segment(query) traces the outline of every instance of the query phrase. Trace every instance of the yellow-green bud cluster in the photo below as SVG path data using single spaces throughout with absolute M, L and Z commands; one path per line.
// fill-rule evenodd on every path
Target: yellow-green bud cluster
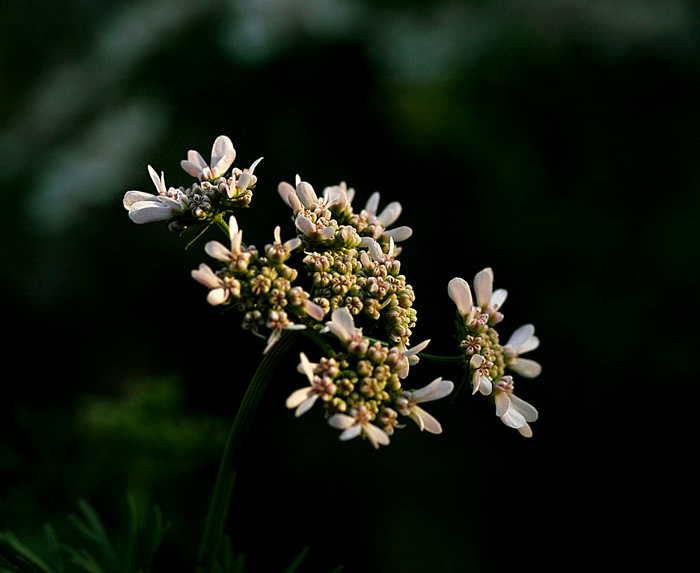
M 325 388 L 319 398 L 324 402 L 326 418 L 338 413 L 346 414 L 355 410 L 363 410 L 368 421 L 375 424 L 388 434 L 392 434 L 398 423 L 397 419 L 396 402 L 403 391 L 399 374 L 407 359 L 403 356 L 397 347 L 387 347 L 379 342 L 371 343 L 368 339 L 363 338 L 364 343 L 349 346 L 347 351 L 330 358 L 323 358 L 314 367 L 315 386 Z

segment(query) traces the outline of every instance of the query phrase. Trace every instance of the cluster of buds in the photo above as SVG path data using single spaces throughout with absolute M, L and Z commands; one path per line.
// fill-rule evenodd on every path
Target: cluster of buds
M 473 394 L 480 393 L 493 398 L 496 406 L 496 413 L 503 423 L 518 430 L 523 436 L 532 437 L 532 431 L 529 423 L 537 420 L 538 412 L 533 406 L 513 394 L 514 385 L 513 377 L 505 372 L 511 370 L 527 378 L 534 378 L 540 374 L 541 366 L 535 361 L 519 356 L 539 346 L 539 340 L 534 334 L 534 326 L 529 323 L 516 330 L 505 345 L 500 344 L 500 338 L 495 326 L 503 320 L 503 315 L 500 311 L 508 293 L 503 289 L 493 290 L 493 272 L 491 268 L 486 268 L 475 275 L 474 284 L 476 299 L 475 305 L 469 285 L 463 278 L 453 278 L 448 285 L 448 293 L 457 306 L 460 346 L 472 385 Z
M 248 206 L 252 199 L 252 191 L 257 181 L 253 171 L 262 158 L 258 159 L 248 168 L 242 170 L 234 167 L 228 176 L 224 176 L 234 161 L 236 153 L 231 140 L 225 136 L 219 136 L 213 144 L 210 164 L 195 150 L 189 150 L 186 160 L 181 161 L 182 168 L 198 180 L 189 187 L 174 188 L 166 186 L 163 172 L 160 176 L 149 164 L 148 169 L 157 191 L 156 195 L 140 191 L 128 191 L 124 196 L 123 205 L 129 212 L 130 219 L 138 224 L 167 220 L 171 230 L 180 232 L 195 225 L 210 222 L 218 217 L 222 218 L 236 208 Z
M 244 246 L 242 242 L 243 231 L 239 229 L 236 218 L 231 216 L 229 222 L 230 249 L 215 240 L 205 244 L 205 253 L 221 262 L 221 268 L 215 272 L 203 262 L 192 274 L 193 278 L 210 289 L 206 299 L 213 306 L 232 304 L 243 316 L 242 327 L 260 336 L 263 327 L 271 331 L 265 353 L 270 349 L 284 329 L 302 329 L 306 326 L 290 319 L 290 313 L 300 319 L 308 316 L 320 321 L 324 314 L 321 308 L 310 300 L 309 294 L 300 286 L 291 286 L 299 274 L 295 269 L 285 264 L 292 251 L 301 245 L 300 239 L 296 238 L 281 243 L 280 227 L 275 227 L 273 243 L 267 245 L 262 256 L 254 246 Z
M 442 398 L 454 391 L 453 382 L 438 378 L 419 390 L 405 390 L 405 379 L 429 341 L 410 347 L 410 340 L 416 321 L 414 290 L 401 272 L 399 243 L 409 238 L 413 231 L 407 226 L 392 227 L 401 214 L 401 204 L 393 201 L 379 213 L 379 193 L 373 193 L 362 210 L 353 210 L 354 190 L 343 183 L 325 188 L 319 197 L 310 184 L 297 176 L 294 186 L 283 181 L 278 187 L 279 194 L 292 211 L 295 236 L 282 243 L 280 226 L 275 228 L 273 241 L 262 250 L 243 244 L 243 232 L 231 210 L 250 205 L 257 161 L 248 169 L 228 171 L 237 155 L 229 138 L 220 135 L 213 145 L 210 164 L 192 149 L 180 166 L 197 180 L 189 189 L 166 187 L 164 177 L 148 166 L 158 194 L 128 191 L 122 203 L 135 223 L 168 220 L 171 231 L 181 231 L 197 224 L 217 225 L 228 230 L 230 247 L 211 240 L 203 250 L 220 264 L 216 270 L 203 263 L 191 275 L 209 289 L 207 300 L 211 305 L 232 308 L 242 314 L 242 327 L 267 340 L 267 353 L 285 330 L 306 330 L 328 354 L 313 363 L 301 352 L 298 371 L 307 377 L 309 385 L 292 393 L 285 404 L 299 416 L 321 401 L 328 424 L 341 431 L 342 441 L 363 435 L 375 448 L 388 444 L 396 429 L 404 427 L 400 417 L 411 418 L 421 429 L 437 435 L 443 431 L 439 422 L 418 404 Z M 513 394 L 514 383 L 509 371 L 531 378 L 540 374 L 540 364 L 520 356 L 540 345 L 530 323 L 516 330 L 504 346 L 495 327 L 504 319 L 500 310 L 508 294 L 502 289 L 493 291 L 493 272 L 489 267 L 475 275 L 475 301 L 468 283 L 457 277 L 448 284 L 448 293 L 457 306 L 460 355 L 456 358 L 466 370 L 474 392 L 492 397 L 500 420 L 529 438 L 533 434 L 529 424 L 539 417 L 536 409 Z M 367 337 L 355 323 L 362 321 L 371 328 L 379 325 L 386 336 L 387 342 Z M 340 352 L 319 339 L 327 334 L 340 341 Z M 300 268 L 305 272 L 305 286 L 295 285 Z M 291 265 L 290 258 L 296 254 L 298 265 Z
M 299 416 L 306 412 L 320 399 L 324 406 L 329 425 L 342 431 L 340 440 L 347 440 L 361 435 L 367 438 L 375 448 L 389 443 L 389 438 L 397 428 L 405 427 L 399 422 L 399 414 L 413 419 L 421 429 L 436 434 L 443 432 L 441 426 L 435 418 L 418 406 L 419 403 L 438 399 L 446 396 L 452 392 L 454 383 L 438 378 L 421 390 L 407 391 L 402 387 L 402 380 L 407 377 L 410 365 L 417 361 L 417 354 L 428 345 L 428 340 L 412 349 L 402 349 L 397 346 L 388 346 L 363 336 L 362 329 L 355 327 L 353 316 L 345 306 L 332 311 L 332 318 L 321 331 L 333 333 L 342 343 L 344 351 L 329 357 L 324 357 L 317 363 L 310 362 L 304 353 L 300 354 L 299 371 L 307 376 L 310 386 L 294 391 L 285 404 Z
M 373 320 L 382 322 L 392 345 L 407 346 L 416 322 L 416 311 L 412 308 L 415 297 L 413 289 L 401 272 L 400 262 L 397 257 L 401 249 L 394 244 L 411 236 L 412 230 L 405 226 L 388 230 L 402 212 L 399 202 L 390 203 L 379 216 L 376 212 L 380 195 L 374 192 L 365 208 L 356 214 L 351 206 L 355 191 L 346 187 L 345 183 L 325 188 L 321 197 L 317 196 L 312 186 L 297 177 L 296 187 L 284 182 L 279 185 L 278 190 L 283 199 L 293 210 L 294 223 L 307 254 L 303 261 L 312 278 L 311 296 L 313 301 L 324 309 L 326 313 L 345 306 L 354 315 L 362 314 Z

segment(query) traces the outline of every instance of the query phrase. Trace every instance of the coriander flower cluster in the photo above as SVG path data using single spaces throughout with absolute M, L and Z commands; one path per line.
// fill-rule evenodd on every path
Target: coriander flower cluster
M 492 397 L 500 420 L 525 436 L 533 435 L 529 424 L 539 417 L 534 407 L 514 395 L 512 372 L 531 379 L 541 373 L 539 364 L 520 355 L 539 346 L 531 324 L 518 328 L 504 346 L 495 327 L 504 319 L 500 310 L 507 296 L 504 289 L 493 291 L 493 272 L 486 268 L 475 276 L 473 298 L 469 284 L 459 277 L 449 281 L 448 294 L 457 306 L 459 355 L 441 358 L 424 352 L 430 340 L 412 345 L 411 338 L 417 323 L 414 290 L 402 271 L 399 244 L 413 236 L 408 226 L 395 226 L 403 209 L 397 200 L 379 209 L 380 195 L 375 191 L 362 207 L 354 207 L 355 191 L 342 182 L 317 193 L 311 184 L 297 176 L 294 185 L 282 181 L 276 190 L 291 212 L 291 226 L 286 232 L 276 225 L 271 241 L 261 250 L 244 242 L 241 218 L 233 214 L 236 209 L 251 206 L 257 161 L 247 169 L 230 169 L 236 154 L 230 139 L 221 135 L 214 143 L 209 164 L 195 151 L 189 151 L 180 166 L 197 181 L 187 188 L 166 187 L 164 176 L 148 166 L 157 194 L 128 190 L 122 203 L 135 223 L 167 221 L 171 231 L 181 233 L 199 231 L 198 237 L 212 226 L 225 230 L 228 238 L 226 245 L 213 239 L 205 243 L 204 251 L 213 261 L 202 263 L 190 274 L 208 290 L 206 299 L 210 305 L 237 311 L 243 328 L 267 340 L 263 353 L 271 351 L 284 330 L 301 330 L 323 353 L 314 363 L 301 351 L 298 371 L 309 384 L 289 394 L 285 405 L 299 417 L 318 403 L 330 427 L 340 431 L 341 441 L 361 437 L 376 448 L 390 443 L 390 437 L 410 419 L 423 431 L 440 435 L 443 427 L 422 405 L 451 395 L 455 385 L 441 376 L 426 384 L 408 385 L 407 378 L 420 358 L 455 364 L 466 370 L 474 392 Z
M 531 405 L 514 395 L 514 378 L 506 371 L 512 371 L 527 378 L 534 378 L 540 374 L 541 366 L 533 360 L 520 356 L 539 347 L 539 340 L 534 334 L 534 326 L 530 324 L 518 328 L 503 346 L 496 328 L 504 318 L 500 310 L 507 297 L 507 292 L 503 289 L 493 290 L 494 275 L 491 268 L 487 268 L 476 274 L 474 281 L 475 301 L 468 283 L 463 278 L 453 278 L 448 285 L 448 292 L 457 307 L 460 346 L 464 359 L 464 366 L 468 370 L 474 394 L 479 393 L 494 398 L 497 415 L 505 425 L 517 429 L 523 436 L 532 437 L 532 429 L 528 424 L 537 420 L 539 412 Z

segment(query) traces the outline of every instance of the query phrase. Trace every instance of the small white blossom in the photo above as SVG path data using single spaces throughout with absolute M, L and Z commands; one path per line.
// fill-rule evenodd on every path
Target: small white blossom
M 406 361 L 404 366 L 399 370 L 398 374 L 401 379 L 405 379 L 409 373 L 409 367 L 418 363 L 420 359 L 418 355 L 421 352 L 426 348 L 430 341 L 430 338 L 413 347 L 409 348 L 402 342 L 399 343 L 399 348 Z
M 518 429 L 519 433 L 526 437 L 531 437 L 533 434 L 528 422 L 535 422 L 538 418 L 538 412 L 532 405 L 519 398 L 513 394 L 514 384 L 511 376 L 504 376 L 495 384 L 494 393 L 494 399 L 496 407 L 496 414 L 506 426 Z
M 225 303 L 231 295 L 233 288 L 239 287 L 237 281 L 227 282 L 215 273 L 212 270 L 208 265 L 201 263 L 198 269 L 191 271 L 191 276 L 200 283 L 211 289 L 207 296 L 208 303 L 213 306 L 219 305 Z
M 148 169 L 151 178 L 158 192 L 157 195 L 135 190 L 127 191 L 123 199 L 123 205 L 129 212 L 130 219 L 136 223 L 141 224 L 169 219 L 174 216 L 180 214 L 187 208 L 188 200 L 186 196 L 181 190 L 170 187 L 166 188 L 163 172 L 159 177 L 153 168 L 149 164 Z
M 480 354 L 474 354 L 471 358 L 469 363 L 472 373 L 473 395 L 478 391 L 485 395 L 490 395 L 492 391 L 492 382 L 488 372 L 492 368 L 493 364 L 487 360 Z
M 392 202 L 384 208 L 380 214 L 377 213 L 380 197 L 379 192 L 374 192 L 370 197 L 364 209 L 360 214 L 366 217 L 370 225 L 376 226 L 375 235 L 373 238 L 377 239 L 381 236 L 393 238 L 396 243 L 408 239 L 412 234 L 412 229 L 406 226 L 402 226 L 391 230 L 385 230 L 390 226 L 398 219 L 402 211 L 402 205 L 397 201 Z
M 232 164 L 236 156 L 236 152 L 230 139 L 226 136 L 218 136 L 212 147 L 210 166 L 208 165 L 201 155 L 196 150 L 189 150 L 187 156 L 186 160 L 181 161 L 181 166 L 186 172 L 202 181 L 212 181 L 217 179 L 222 176 L 229 168 Z
M 317 364 L 311 363 L 303 352 L 300 355 L 300 363 L 297 369 L 307 376 L 310 386 L 295 391 L 286 399 L 286 408 L 295 409 L 295 416 L 299 417 L 310 409 L 319 397 L 326 396 L 332 396 L 336 389 L 336 387 L 330 379 L 318 377 L 314 373 L 314 369 Z
M 448 285 L 448 294 L 456 305 L 459 313 L 464 319 L 467 327 L 477 330 L 485 327 L 487 323 L 496 324 L 502 320 L 503 316 L 498 310 L 504 302 L 507 296 L 507 292 L 504 288 L 493 291 L 493 272 L 491 268 L 487 268 L 477 273 L 474 280 L 476 299 L 476 306 L 474 302 L 469 284 L 462 278 L 453 278 Z
M 368 409 L 362 405 L 351 411 L 350 415 L 339 413 L 334 415 L 329 418 L 328 423 L 334 428 L 343 430 L 339 438 L 340 440 L 344 441 L 352 439 L 362 434 L 366 436 L 377 450 L 380 445 L 388 445 L 390 441 L 389 435 L 382 429 L 371 423 L 372 416 Z
M 431 433 L 438 434 L 442 432 L 442 428 L 439 422 L 431 415 L 416 404 L 440 399 L 450 394 L 454 388 L 454 384 L 450 381 L 442 380 L 442 378 L 437 378 L 425 387 L 421 389 L 409 392 L 405 391 L 396 401 L 396 408 L 402 414 L 409 417 L 416 422 L 421 431 L 426 430 Z
M 530 359 L 520 358 L 520 355 L 535 349 L 539 346 L 539 338 L 534 335 L 534 326 L 531 324 L 526 324 L 517 329 L 512 335 L 504 347 L 506 366 L 510 369 L 527 378 L 533 378 L 539 375 L 542 369 L 539 363 Z
M 369 341 L 363 337 L 362 329 L 354 326 L 354 318 L 347 307 L 341 307 L 334 310 L 331 315 L 331 321 L 326 322 L 326 325 L 319 331 L 322 333 L 330 332 L 339 338 L 351 352 L 357 352 L 362 355 L 369 346 Z
M 218 242 L 213 240 L 206 243 L 204 249 L 207 254 L 212 257 L 240 270 L 245 269 L 250 258 L 250 253 L 241 251 L 242 239 L 242 230 L 239 229 L 235 216 L 231 216 L 229 220 L 229 225 L 230 249 Z

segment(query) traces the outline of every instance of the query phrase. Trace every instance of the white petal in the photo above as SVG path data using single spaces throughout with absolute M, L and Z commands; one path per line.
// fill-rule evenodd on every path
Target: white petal
M 467 282 L 461 278 L 453 278 L 448 285 L 448 293 L 450 297 L 456 305 L 459 313 L 463 316 L 467 315 L 473 306 L 473 302 L 470 288 Z
M 218 288 L 222 286 L 222 281 L 212 270 L 207 264 L 201 263 L 198 269 L 191 271 L 191 276 L 200 283 L 209 288 Z
M 404 241 L 412 236 L 412 229 L 407 226 L 402 226 L 391 230 L 385 231 L 384 236 L 393 238 L 397 242 Z
M 308 380 L 312 383 L 314 379 L 314 366 L 302 351 L 300 354 L 300 359 L 299 370 L 306 375 Z
M 215 288 L 210 290 L 207 296 L 207 301 L 210 305 L 215 306 L 222 304 L 227 300 L 228 296 L 228 291 L 223 288 Z
M 326 325 L 330 331 L 343 341 L 348 342 L 353 336 L 356 331 L 353 317 L 347 307 L 341 307 L 333 310 L 331 317 L 331 321 L 327 322 Z
M 509 427 L 514 428 L 520 428 L 527 424 L 527 422 L 523 416 L 518 411 L 511 407 L 505 413 L 500 416 L 501 421 Z
M 532 437 L 533 433 L 532 434 L 532 430 L 528 424 L 526 424 L 522 427 L 518 429 L 519 433 L 525 437 Z
M 510 397 L 514 407 L 519 411 L 528 422 L 535 422 L 538 418 L 538 411 L 530 404 L 521 399 L 514 395 Z
M 440 423 L 430 414 L 424 410 L 416 406 L 412 411 L 410 417 L 418 424 L 421 431 L 425 430 L 436 435 L 442 433 L 442 429 Z
M 157 197 L 153 194 L 135 190 L 131 190 L 126 192 L 123 199 L 123 205 L 126 209 L 130 209 L 132 205 L 139 202 L 148 201 L 157 201 Z
M 149 164 L 148 168 L 149 174 L 157 190 L 160 195 L 166 193 L 166 189 L 164 181 L 164 176 L 162 172 L 160 178 L 155 170 Z
M 304 401 L 308 399 L 313 390 L 313 387 L 304 387 L 293 392 L 287 399 L 285 403 L 286 407 L 290 409 L 294 409 L 300 406 Z
M 534 326 L 531 324 L 527 324 L 522 326 L 515 330 L 511 336 L 505 346 L 509 346 L 517 352 L 520 353 L 520 347 L 528 341 L 534 334 Z
M 322 229 L 319 234 L 320 234 L 320 238 L 323 240 L 328 241 L 333 239 L 335 235 L 335 230 L 333 227 L 329 226 Z
M 376 214 L 380 198 L 379 192 L 375 192 L 371 194 L 371 195 L 364 209 L 369 212 L 371 215 L 376 216 Z
M 235 150 L 231 141 L 228 137 L 223 135 L 216 138 L 212 148 L 211 163 L 211 170 L 218 170 L 219 174 L 222 175 L 226 172 L 233 162 L 235 158 L 236 154 Z
M 507 290 L 503 289 L 498 289 L 492 293 L 490 304 L 495 308 L 499 309 L 502 307 L 507 297 Z
M 354 424 L 356 425 L 351 426 L 343 431 L 339 437 L 340 441 L 346 441 L 355 438 L 361 434 L 363 428 L 358 424 Z
M 223 245 L 217 241 L 210 241 L 205 244 L 204 250 L 207 254 L 213 258 L 218 259 L 216 260 L 226 261 L 230 259 L 232 254 L 230 250 Z
M 391 442 L 387 433 L 382 429 L 372 424 L 369 423 L 362 426 L 365 434 L 368 438 L 374 447 L 377 448 L 381 445 L 387 445 Z
M 509 395 L 504 391 L 495 391 L 494 394 L 494 399 L 496 407 L 496 415 L 499 417 L 503 416 L 511 406 L 511 401 Z
M 448 395 L 454 390 L 454 384 L 450 381 L 440 379 L 442 378 L 437 378 L 425 387 L 411 393 L 411 399 L 416 403 L 431 401 L 443 398 Z
M 280 182 L 278 185 L 278 193 L 285 203 L 291 207 L 293 206 L 290 201 L 289 196 L 295 192 L 294 187 L 290 184 L 286 182 Z
M 129 211 L 129 216 L 134 223 L 141 224 L 158 221 L 166 220 L 170 218 L 172 214 L 172 209 L 165 204 L 155 201 L 146 201 L 142 202 L 138 202 L 132 205 Z
M 346 414 L 339 413 L 335 414 L 328 419 L 328 424 L 333 427 L 337 429 L 341 429 L 345 430 L 355 425 L 356 419 Z
M 311 209 L 315 207 L 318 201 L 318 199 L 313 188 L 309 183 L 305 182 L 301 182 L 296 188 L 296 194 L 302 203 L 307 209 Z
M 493 272 L 491 268 L 486 268 L 476 274 L 474 281 L 475 294 L 477 305 L 483 309 L 490 304 L 493 291 Z
M 428 339 L 411 348 L 407 348 L 401 353 L 409 359 L 409 364 L 413 365 L 417 363 L 419 359 L 416 355 L 422 351 L 427 347 L 430 342 L 430 339 Z
M 513 363 L 507 365 L 508 368 L 527 378 L 532 378 L 536 377 L 541 373 L 542 369 L 541 365 L 537 362 L 533 360 L 522 358 L 516 358 Z
M 263 160 L 263 157 L 259 157 L 249 168 L 248 171 L 251 175 L 253 174 L 255 169 L 259 163 Z
M 312 408 L 319 396 L 320 395 L 315 393 L 308 396 L 308 398 L 304 401 L 296 408 L 295 413 L 295 417 L 299 417 L 305 413 Z
M 295 224 L 296 228 L 304 234 L 308 236 L 313 235 L 316 231 L 316 225 L 309 220 L 309 219 L 302 215 L 295 218 Z
M 387 227 L 394 223 L 399 217 L 402 211 L 402 205 L 397 201 L 393 201 L 386 207 L 378 217 L 379 223 L 385 227 Z

